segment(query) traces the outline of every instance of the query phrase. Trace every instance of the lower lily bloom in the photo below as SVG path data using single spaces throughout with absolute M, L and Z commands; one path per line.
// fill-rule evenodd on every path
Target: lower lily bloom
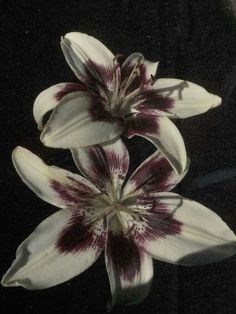
M 184 198 L 177 194 L 169 192 L 183 177 L 187 170 L 181 176 L 176 173 L 161 153 L 157 151 L 141 164 L 129 179 L 125 179 L 129 166 L 129 154 L 122 140 L 102 146 L 98 145 L 73 151 L 74 161 L 86 178 L 54 166 L 48 166 L 38 157 L 22 147 L 17 147 L 13 153 L 13 162 L 18 173 L 22 179 L 34 193 L 47 202 L 62 209 L 44 220 L 26 240 L 17 249 L 15 261 L 3 277 L 2 284 L 7 287 L 21 286 L 27 289 L 44 289 L 62 283 L 79 274 L 92 265 L 103 251 L 105 251 L 105 262 L 110 282 L 112 297 L 111 307 L 117 304 L 135 304 L 140 302 L 148 295 L 153 275 L 152 258 L 171 263 L 190 266 L 215 262 L 235 254 L 236 237 L 219 216 L 201 204 Z
M 111 51 L 95 38 L 82 33 L 73 32 L 65 35 L 61 41 L 62 50 L 69 65 L 79 80 L 79 84 L 73 83 L 61 83 L 44 90 L 35 100 L 33 111 L 39 129 L 43 131 L 41 135 L 42 142 L 47 146 L 58 148 L 80 148 L 109 141 L 123 134 L 130 138 L 136 135 L 151 141 L 166 157 L 179 174 L 185 170 L 187 161 L 185 147 L 182 137 L 175 125 L 169 118 L 185 118 L 199 114 L 217 106 L 221 103 L 221 98 L 208 92 L 203 88 L 193 83 L 177 79 L 165 78 L 155 79 L 158 62 L 151 62 L 145 59 L 141 53 L 132 53 L 120 66 L 119 62 L 120 56 L 114 56 Z M 54 110 L 44 128 L 42 123 L 44 115 L 50 110 Z

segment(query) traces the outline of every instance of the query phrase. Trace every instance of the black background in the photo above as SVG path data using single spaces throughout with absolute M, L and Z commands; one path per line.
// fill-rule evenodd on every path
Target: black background
M 42 157 L 48 162 L 76 171 L 68 151 L 56 150 L 43 147 L 39 140 L 39 134 L 32 116 L 32 105 L 37 93 L 58 82 L 77 81 L 65 61 L 59 45 L 60 36 L 71 31 L 85 32 L 98 38 L 115 53 L 129 54 L 135 51 L 141 51 L 146 58 L 154 61 L 161 60 L 159 75 L 163 77 L 175 77 L 195 82 L 223 97 L 223 105 L 205 114 L 176 122 L 185 140 L 188 153 L 191 159 L 191 168 L 185 180 L 179 185 L 177 192 L 202 203 L 219 214 L 232 230 L 236 231 L 235 182 L 232 177 L 235 157 L 233 146 L 235 142 L 236 62 L 236 21 L 222 1 L 198 0 L 168 1 L 87 1 L 83 0 L 51 1 L 13 0 L 15 1 L 1 1 L 1 70 L 2 78 L 0 110 L 1 114 L 1 141 L 3 145 L 1 149 L 1 216 L 0 241 L 1 275 L 6 271 L 14 257 L 16 248 L 25 237 L 29 235 L 38 224 L 56 209 L 40 200 L 23 184 L 13 168 L 10 155 L 13 148 L 18 145 L 24 146 Z M 155 274 L 152 289 L 148 298 L 138 306 L 114 309 L 114 313 L 189 313 L 235 313 L 236 273 L 235 256 L 227 260 L 212 265 L 190 268 L 179 267 L 155 261 Z M 54 288 L 42 291 L 28 291 L 21 288 L 1 288 L 0 301 L 1 313 L 6 314 L 24 313 L 41 314 L 105 313 L 106 302 L 110 297 L 109 284 L 102 256 L 92 267 L 78 277 Z M 133 169 L 149 153 L 150 147 L 139 139 L 129 144 Z M 201 187 L 205 175 L 213 172 L 213 177 L 217 182 L 213 183 L 208 180 L 205 187 Z

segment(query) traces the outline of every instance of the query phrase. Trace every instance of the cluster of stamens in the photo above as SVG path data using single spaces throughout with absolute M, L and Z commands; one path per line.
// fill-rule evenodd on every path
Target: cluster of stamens
M 110 108 L 115 112 L 123 111 L 129 99 L 137 95 L 140 91 L 140 87 L 139 87 L 132 92 L 131 93 L 127 93 L 127 92 L 129 88 L 136 78 L 140 76 L 140 65 L 143 60 L 141 57 L 137 59 L 129 76 L 123 79 L 119 86 L 117 83 L 117 76 L 116 72 L 119 67 L 120 69 L 120 66 L 118 62 L 118 59 L 123 56 L 121 55 L 116 55 L 114 59 L 114 65 L 112 73 L 113 73 L 113 78 L 112 83 L 115 88 L 112 92 L 112 95 L 110 101 Z

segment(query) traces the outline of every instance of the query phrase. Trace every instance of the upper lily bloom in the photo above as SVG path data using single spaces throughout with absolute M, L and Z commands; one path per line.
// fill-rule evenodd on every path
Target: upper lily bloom
M 79 80 L 80 84 L 70 83 L 61 83 L 44 90 L 36 99 L 33 110 L 34 116 L 40 130 L 44 128 L 42 122 L 44 114 L 54 109 L 41 135 L 42 142 L 47 146 L 61 148 L 77 148 L 106 142 L 123 134 L 130 138 L 135 135 L 141 136 L 152 142 L 166 157 L 179 174 L 186 168 L 186 154 L 184 142 L 177 128 L 168 118 L 184 118 L 202 113 L 220 104 L 222 100 L 218 96 L 208 93 L 205 89 L 195 84 L 177 79 L 155 78 L 158 62 L 154 63 L 144 59 L 143 55 L 139 53 L 133 53 L 119 66 L 119 55 L 115 56 L 97 39 L 82 33 L 73 32 L 65 35 L 61 41 L 62 50 L 69 65 Z
M 114 143 L 102 146 L 98 145 L 73 151 L 74 160 L 79 169 L 87 178 L 53 166 L 47 166 L 41 159 L 24 148 L 18 147 L 13 153 L 13 162 L 18 173 L 26 184 L 42 199 L 62 209 L 46 219 L 35 230 L 17 249 L 16 259 L 1 281 L 4 286 L 22 286 L 28 289 L 42 289 L 57 285 L 79 274 L 92 265 L 105 248 L 105 261 L 112 293 L 112 306 L 118 303 L 127 304 L 139 303 L 147 296 L 153 276 L 152 258 L 176 264 L 189 266 L 214 262 L 235 254 L 236 236 L 214 212 L 200 204 L 184 198 L 177 194 L 168 192 L 172 188 L 181 180 L 184 174 L 178 176 L 160 152 L 156 152 L 142 163 L 127 181 L 125 179 L 129 165 L 129 154 L 122 142 L 119 140 Z

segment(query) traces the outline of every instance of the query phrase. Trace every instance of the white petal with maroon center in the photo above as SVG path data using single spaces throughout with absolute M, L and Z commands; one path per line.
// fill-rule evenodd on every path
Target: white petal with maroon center
M 133 226 L 132 231 L 132 236 L 136 244 L 142 247 L 146 252 L 156 259 L 180 265 L 192 266 L 216 262 L 236 254 L 236 239 L 235 235 L 221 219 L 221 218 L 212 211 L 199 203 L 184 198 L 178 194 L 162 192 L 155 195 L 143 196 L 139 196 L 133 204 L 129 202 L 129 207 L 142 215 L 140 221 Z
M 45 113 L 54 108 L 53 112 L 41 135 L 42 142 L 47 146 L 61 148 L 79 148 L 109 141 L 124 133 L 129 137 L 133 135 L 141 136 L 152 142 L 165 156 L 179 174 L 185 170 L 187 159 L 183 139 L 175 126 L 166 117 L 183 118 L 202 113 L 221 104 L 221 98 L 208 92 L 203 88 L 193 83 L 176 79 L 155 78 L 158 63 L 145 60 L 141 53 L 132 53 L 120 66 L 118 62 L 119 55 L 115 56 L 98 40 L 86 34 L 73 32 L 65 35 L 62 39 L 61 44 L 63 52 L 68 63 L 81 82 L 88 94 L 77 94 L 68 98 L 66 96 L 58 102 L 51 98 L 57 86 L 45 91 L 39 96 L 34 105 L 34 115 L 40 129 L 42 126 L 42 119 Z M 143 124 L 139 123 L 141 118 Z
M 214 213 L 204 206 L 173 193 L 166 192 L 181 180 L 187 168 L 181 176 L 173 171 L 160 152 L 156 152 L 145 161 L 134 173 L 123 188 L 124 179 L 129 165 L 129 159 L 127 149 L 120 140 L 104 145 L 100 145 L 95 148 L 80 151 L 76 151 L 74 158 L 78 166 L 88 178 L 94 176 L 92 184 L 80 176 L 52 166 L 45 165 L 41 159 L 23 148 L 17 148 L 13 153 L 13 160 L 17 171 L 24 182 L 41 198 L 48 202 L 61 208 L 65 208 L 46 219 L 36 229 L 22 244 L 17 251 L 16 259 L 1 281 L 4 286 L 22 286 L 29 289 L 43 289 L 63 282 L 82 272 L 94 262 L 105 247 L 105 259 L 111 287 L 112 296 L 111 307 L 118 303 L 127 304 L 135 304 L 141 302 L 147 295 L 150 288 L 153 273 L 152 258 L 182 265 L 189 265 L 204 264 L 221 260 L 234 254 L 236 250 L 236 237 L 226 224 Z M 102 156 L 100 164 L 95 162 L 96 155 Z M 99 179 L 100 175 L 104 177 L 104 186 Z
M 108 239 L 106 245 L 105 256 L 105 260 L 111 288 L 112 297 L 111 308 L 116 304 L 126 304 L 128 305 L 140 303 L 145 298 L 149 292 L 152 280 L 153 272 L 152 258 L 147 254 L 138 246 L 134 242 L 130 236 L 124 234 L 120 222 L 117 217 L 113 217 L 109 223 L 108 234 Z
M 106 230 L 102 222 L 98 222 L 90 229 L 83 225 L 81 220 L 73 216 L 72 212 L 68 210 L 62 210 L 49 217 L 40 224 L 35 230 L 17 249 L 16 258 L 11 267 L 2 279 L 3 286 L 21 286 L 27 289 L 34 290 L 49 288 L 68 280 L 78 275 L 93 264 L 103 250 L 106 237 Z

